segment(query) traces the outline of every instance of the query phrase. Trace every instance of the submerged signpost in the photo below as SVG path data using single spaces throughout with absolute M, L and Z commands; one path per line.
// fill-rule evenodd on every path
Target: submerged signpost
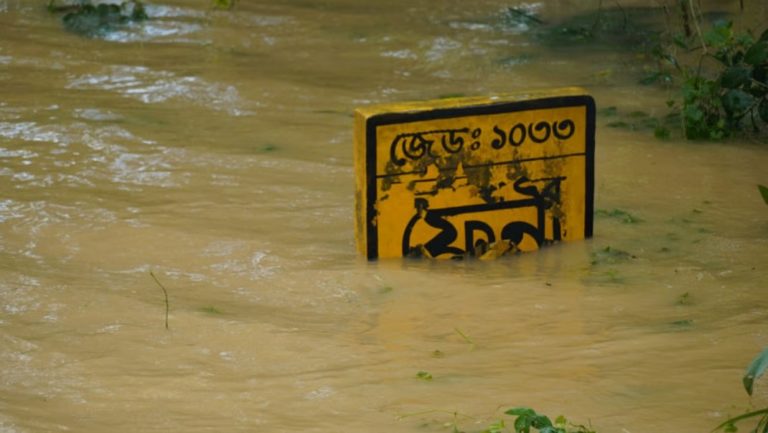
M 356 236 L 358 250 L 368 258 L 419 256 L 439 258 L 493 257 L 514 251 L 530 251 L 553 242 L 583 239 L 592 235 L 594 183 L 594 102 L 581 88 L 566 89 L 487 98 L 459 98 L 417 103 L 372 106 L 358 109 L 355 114 Z

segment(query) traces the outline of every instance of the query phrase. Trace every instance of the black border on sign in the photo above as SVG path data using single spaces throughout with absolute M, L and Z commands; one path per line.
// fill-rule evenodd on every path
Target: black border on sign
M 377 146 L 376 131 L 379 126 L 422 121 L 460 117 L 497 114 L 540 109 L 582 106 L 586 107 L 585 150 L 585 196 L 584 238 L 590 238 L 593 234 L 594 191 L 595 114 L 595 103 L 593 97 L 586 95 L 546 97 L 538 99 L 473 106 L 446 108 L 415 112 L 397 113 L 387 113 L 373 116 L 366 121 L 366 147 L 365 151 L 366 167 L 366 230 L 367 236 L 366 255 L 369 260 L 378 258 L 378 230 L 373 222 L 376 216 L 377 187 L 376 166 Z

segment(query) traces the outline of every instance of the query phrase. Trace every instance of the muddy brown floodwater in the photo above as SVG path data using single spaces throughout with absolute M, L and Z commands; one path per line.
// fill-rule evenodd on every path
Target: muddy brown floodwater
M 575 85 L 587 88 L 602 108 L 663 116 L 667 90 L 636 85 L 640 68 L 629 50 L 546 45 L 527 35 L 525 26 L 501 25 L 507 1 L 413 1 L 366 2 L 349 0 L 241 1 L 233 12 L 210 10 L 208 0 L 151 1 L 146 8 L 152 20 L 92 40 L 64 31 L 60 18 L 47 13 L 44 1 L 0 0 L 0 433 L 55 432 L 449 432 L 455 419 L 461 431 L 480 431 L 511 406 L 525 405 L 609 432 L 703 432 L 751 406 L 739 383 L 744 367 L 768 342 L 768 211 L 754 185 L 768 182 L 768 148 L 751 142 L 701 143 L 655 139 L 651 132 L 607 127 L 612 118 L 598 114 L 595 238 L 491 262 L 366 261 L 355 253 L 353 235 L 352 110 L 363 104 L 436 98 L 448 94 L 482 95 Z M 592 2 L 527 3 L 549 21 L 595 6 Z M 165 330 L 165 302 L 149 271 L 154 272 L 170 294 L 169 330 Z M 766 6 L 756 5 L 746 19 L 755 25 L 768 23 Z M 766 403 L 768 385 L 758 383 L 754 405 Z M 419 370 L 431 373 L 431 382 L 416 378 Z

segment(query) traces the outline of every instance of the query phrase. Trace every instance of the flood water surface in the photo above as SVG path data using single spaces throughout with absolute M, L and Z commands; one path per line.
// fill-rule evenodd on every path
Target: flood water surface
M 553 417 L 561 414 L 603 432 L 705 432 L 751 406 L 739 383 L 745 366 L 768 342 L 768 211 L 754 185 L 767 182 L 768 147 L 751 142 L 696 143 L 654 139 L 652 131 L 612 128 L 605 107 L 664 116 L 667 91 L 635 84 L 640 71 L 629 51 L 548 45 L 528 35 L 524 24 L 505 24 L 506 2 L 486 1 L 468 7 L 464 2 L 241 1 L 233 11 L 212 11 L 204 0 L 174 0 L 148 4 L 149 21 L 121 28 L 95 39 L 65 32 L 60 17 L 47 13 L 44 2 L 0 1 L 0 432 L 155 432 L 353 432 L 481 431 L 512 406 L 530 406 Z M 365 260 L 353 250 L 354 183 L 351 112 L 359 105 L 460 95 L 484 95 L 573 85 L 584 86 L 598 101 L 595 238 L 489 262 Z M 529 6 L 548 19 L 560 19 L 578 5 L 554 2 Z M 768 401 L 768 386 L 757 383 L 755 407 Z M 753 16 L 766 23 L 766 11 L 757 7 Z

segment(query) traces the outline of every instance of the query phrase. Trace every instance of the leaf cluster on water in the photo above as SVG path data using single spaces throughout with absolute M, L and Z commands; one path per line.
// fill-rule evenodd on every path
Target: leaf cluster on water
M 87 37 L 102 37 L 123 27 L 132 22 L 139 22 L 149 19 L 144 3 L 139 0 L 133 0 L 125 1 L 119 4 L 107 3 L 94 4 L 91 0 L 79 0 L 75 2 L 58 4 L 55 0 L 49 0 L 48 9 L 50 13 L 63 13 L 62 21 L 66 30 Z
M 583 425 L 575 425 L 568 422 L 566 418 L 562 415 L 556 418 L 554 422 L 548 417 L 538 413 L 533 409 L 526 407 L 517 407 L 505 411 L 505 414 L 516 417 L 513 424 L 515 433 L 530 433 L 532 428 L 540 433 L 597 433 L 593 430 Z M 490 425 L 483 433 L 499 433 L 507 431 L 504 420 L 500 420 Z

